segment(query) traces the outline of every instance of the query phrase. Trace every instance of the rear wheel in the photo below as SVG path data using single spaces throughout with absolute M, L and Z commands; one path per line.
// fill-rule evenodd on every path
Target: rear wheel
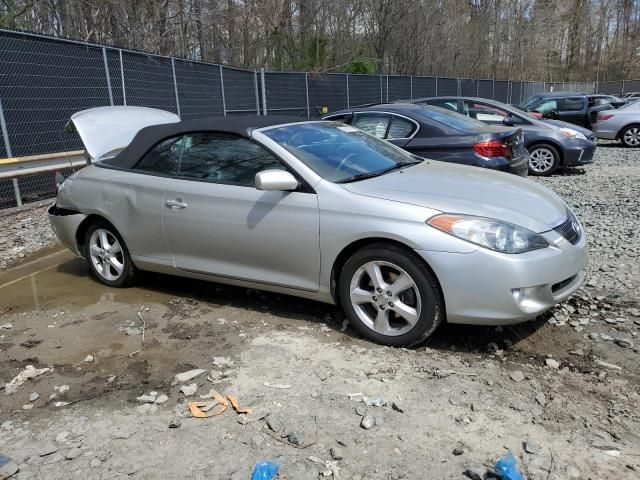
M 558 169 L 560 162 L 560 155 L 558 151 L 554 146 L 547 144 L 536 144 L 529 147 L 528 149 L 530 157 L 529 164 L 529 174 L 536 176 L 547 176 L 553 174 Z
M 633 125 L 628 127 L 627 127 L 622 131 L 620 135 L 620 139 L 622 143 L 625 147 L 631 148 L 635 148 L 640 147 L 640 126 Z
M 391 346 L 409 346 L 422 342 L 433 333 L 442 320 L 444 312 L 444 305 L 438 284 L 433 274 L 416 255 L 397 246 L 380 244 L 367 247 L 355 253 L 344 265 L 339 280 L 339 292 L 342 306 L 352 325 L 360 334 L 378 343 Z
M 95 278 L 104 284 L 113 287 L 126 287 L 131 285 L 135 279 L 136 271 L 124 242 L 114 227 L 105 221 L 97 221 L 88 228 L 85 235 L 85 255 L 91 271 Z

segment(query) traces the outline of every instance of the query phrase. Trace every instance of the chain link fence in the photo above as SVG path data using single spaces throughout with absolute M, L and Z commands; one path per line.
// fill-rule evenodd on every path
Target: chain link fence
M 537 93 L 549 91 L 569 91 L 613 93 L 640 90 L 640 80 L 592 83 L 553 83 L 444 77 L 257 71 L 167 57 L 21 32 L 0 30 L 0 177 L 0 209 L 55 195 L 54 172 L 40 172 L 36 174 L 8 177 L 3 164 L 18 156 L 21 166 L 43 155 L 77 151 L 83 148 L 77 135 L 65 131 L 64 127 L 73 113 L 88 108 L 113 105 L 131 105 L 157 108 L 174 112 L 184 119 L 220 115 L 291 115 L 313 119 L 344 108 L 432 96 L 475 96 L 516 104 Z

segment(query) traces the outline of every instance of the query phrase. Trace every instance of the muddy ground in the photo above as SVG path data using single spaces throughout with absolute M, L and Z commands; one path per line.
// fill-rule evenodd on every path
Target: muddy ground
M 638 294 L 638 187 L 640 180 L 640 152 L 600 145 L 596 164 L 539 180 L 553 188 L 575 208 L 586 227 L 592 247 L 588 283 L 575 297 L 537 320 L 514 327 L 488 328 L 445 325 L 423 346 L 411 350 L 380 347 L 355 336 L 338 308 L 294 298 L 159 275 L 147 275 L 136 288 L 113 290 L 92 281 L 82 261 L 43 242 L 40 252 L 6 262 L 12 267 L 0 275 L 0 386 L 29 366 L 53 369 L 27 381 L 11 394 L 0 391 L 0 453 L 11 458 L 20 470 L 12 478 L 248 479 L 257 460 L 278 461 L 281 479 L 459 479 L 489 475 L 497 459 L 512 451 L 527 479 L 640 479 L 640 309 Z M 253 413 L 240 415 L 230 408 L 221 415 L 205 419 L 190 418 L 185 399 L 198 400 L 211 389 L 236 396 Z M 197 383 L 197 395 L 185 398 L 173 375 L 193 369 L 203 369 L 207 372 L 183 384 Z M 152 391 L 169 399 L 152 407 L 135 399 Z M 168 428 L 174 416 L 180 418 L 180 427 Z M 41 231 L 32 238 L 46 239 Z M 44 227 L 35 221 L 34 232 Z

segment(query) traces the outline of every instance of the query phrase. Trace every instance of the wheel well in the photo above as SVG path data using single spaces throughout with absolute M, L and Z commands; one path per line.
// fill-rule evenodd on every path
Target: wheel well
M 354 253 L 363 248 L 373 245 L 378 245 L 382 244 L 395 246 L 405 251 L 416 258 L 419 261 L 428 269 L 436 280 L 442 298 L 444 303 L 444 297 L 441 286 L 436 274 L 428 263 L 414 252 L 412 248 L 401 242 L 386 238 L 374 238 L 376 237 L 358 240 L 350 244 L 343 249 L 336 258 L 333 265 L 331 275 L 331 283 L 330 288 L 333 299 L 339 306 L 339 289 L 337 288 L 341 271 L 347 261 Z
M 554 148 L 558 151 L 559 157 L 559 165 L 564 165 L 564 157 L 562 148 L 556 143 L 552 141 L 544 140 L 540 140 L 542 141 L 535 141 L 530 144 L 526 147 L 527 149 L 531 148 L 535 146 L 546 145 L 552 146 Z
M 105 218 L 99 215 L 95 214 L 91 214 L 81 222 L 76 231 L 75 238 L 76 244 L 79 252 L 82 253 L 84 252 L 85 243 L 85 239 L 86 233 L 89 227 L 94 223 L 98 221 L 106 222 L 107 223 L 116 230 L 114 226 Z
M 635 126 L 636 127 L 640 127 L 640 123 L 631 123 L 622 127 L 618 132 L 615 139 L 620 140 L 622 132 L 628 128 L 631 127 Z

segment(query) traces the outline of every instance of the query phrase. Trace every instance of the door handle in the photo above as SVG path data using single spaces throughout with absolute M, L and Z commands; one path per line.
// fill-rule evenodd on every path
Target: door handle
M 165 201 L 165 205 L 173 209 L 183 209 L 187 207 L 187 203 L 183 202 L 182 201 L 178 199 L 179 200 L 167 200 Z

